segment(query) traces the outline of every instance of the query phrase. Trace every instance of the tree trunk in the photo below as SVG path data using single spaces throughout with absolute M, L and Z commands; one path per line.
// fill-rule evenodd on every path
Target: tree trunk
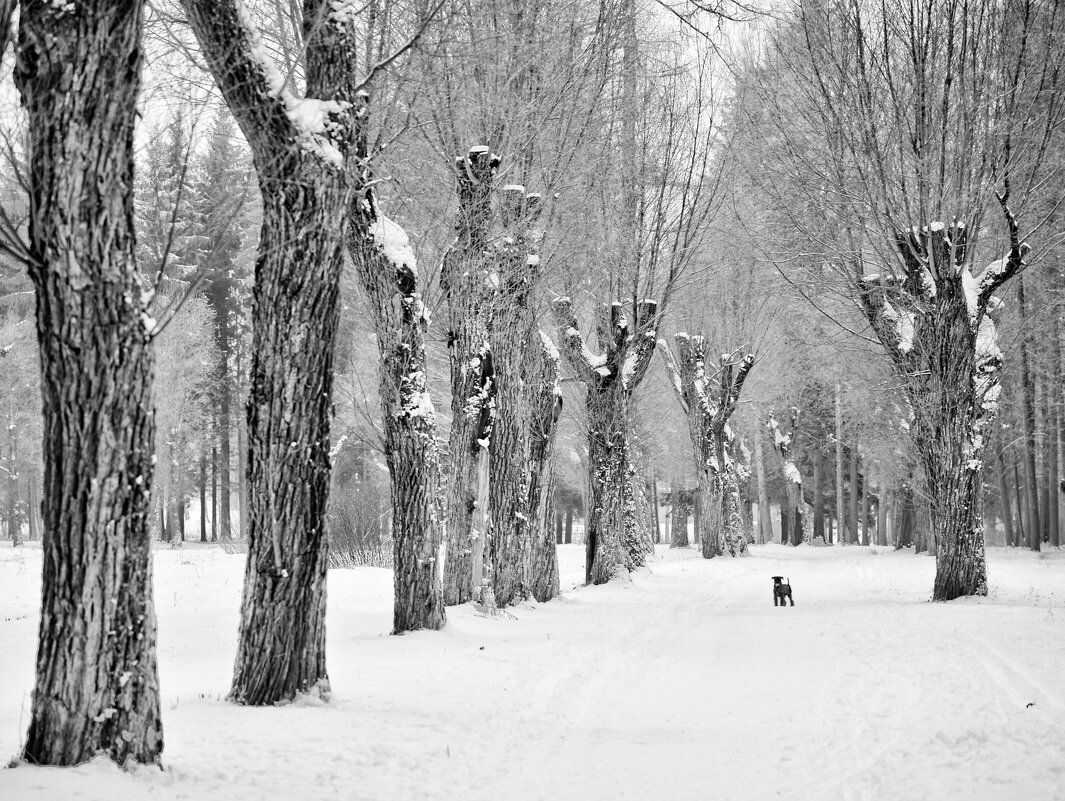
M 178 508 L 181 491 L 179 475 L 179 464 L 177 460 L 176 445 L 174 441 L 177 432 L 171 431 L 170 438 L 168 444 L 169 460 L 168 487 L 166 497 L 167 501 L 166 506 L 167 518 L 164 538 L 166 542 L 173 544 L 179 535 L 178 524 Z
M 682 510 L 683 506 L 681 498 L 681 492 L 683 485 L 683 479 L 679 476 L 674 476 L 671 483 L 671 517 L 670 548 L 688 547 L 686 515 Z
M 997 454 L 997 467 L 1000 502 L 1000 510 L 1004 526 L 1007 546 L 1012 546 L 1016 544 L 1012 513 L 1011 512 L 1005 464 L 1002 453 L 1001 442 Z
M 501 289 L 494 299 L 496 308 L 487 333 L 495 371 L 496 415 L 489 447 L 491 540 L 492 578 L 496 604 L 505 606 L 527 597 L 532 591 L 532 580 L 529 574 L 536 533 L 530 505 L 533 411 L 534 398 L 528 388 L 538 383 L 535 372 L 528 367 L 527 346 L 535 334 L 532 292 L 539 270 L 539 256 L 535 253 L 536 235 L 530 230 L 540 208 L 540 194 L 526 195 L 523 186 L 511 185 L 503 188 L 501 207 L 505 236 L 494 263 Z
M 858 457 L 856 443 L 852 442 L 850 448 L 849 471 L 849 501 L 847 539 L 847 544 L 857 544 L 859 540 L 859 522 L 858 518 L 859 500 L 858 475 Z
M 37 468 L 30 468 L 27 484 L 28 508 L 29 538 L 32 542 L 40 539 L 39 510 L 40 509 L 37 488 Z
M 1050 383 L 1047 390 L 1050 394 L 1050 411 L 1047 435 L 1048 443 L 1047 470 L 1047 477 L 1046 482 L 1049 495 L 1048 501 L 1049 543 L 1052 547 L 1059 547 L 1060 540 L 1059 473 L 1058 463 L 1059 455 L 1059 430 L 1062 424 L 1061 415 L 1061 407 L 1054 384 Z
M 1056 450 L 1057 438 L 1054 421 L 1054 410 L 1051 398 L 1053 393 L 1048 381 L 1041 381 L 1043 393 L 1043 446 L 1042 450 L 1043 464 L 1043 481 L 1041 510 L 1042 532 L 1042 542 L 1049 544 L 1057 538 L 1056 525 L 1057 497 L 1057 457 Z
M 490 154 L 487 147 L 474 147 L 465 159 L 456 159 L 459 203 L 455 242 L 444 261 L 440 281 L 448 302 L 448 349 L 450 365 L 452 419 L 449 440 L 450 470 L 447 486 L 447 556 L 443 578 L 445 604 L 454 605 L 467 602 L 480 592 L 480 581 L 473 578 L 473 550 L 483 554 L 485 542 L 476 542 L 474 536 L 484 536 L 484 527 L 473 530 L 472 523 L 478 498 L 479 452 L 488 447 L 492 432 L 495 389 L 492 359 L 482 307 L 486 300 L 486 274 L 489 268 L 488 237 L 491 214 L 492 183 L 498 159 Z
M 565 544 L 572 544 L 573 540 L 573 506 L 568 506 L 566 510 L 565 531 Z
M 911 475 L 902 480 L 898 491 L 895 495 L 896 510 L 895 519 L 895 542 L 894 546 L 896 550 L 913 546 L 913 533 L 915 512 L 914 505 L 914 492 Z
M 218 514 L 219 508 L 218 487 L 219 483 L 218 468 L 218 454 L 217 447 L 212 447 L 211 460 L 211 516 L 210 520 L 211 526 L 211 542 L 218 542 Z
M 661 544 L 662 540 L 662 529 L 660 517 L 659 492 L 656 473 L 652 473 L 652 477 L 650 485 L 650 493 L 652 501 L 654 544 Z
M 757 423 L 754 436 L 756 477 L 758 487 L 758 505 L 759 509 L 758 520 L 759 536 L 758 543 L 763 544 L 772 542 L 773 536 L 770 504 L 765 472 L 762 437 L 758 431 Z
M 559 353 L 547 337 L 540 332 L 541 347 L 532 360 L 534 365 L 530 370 L 529 390 L 532 396 L 530 424 L 529 500 L 528 504 L 531 533 L 531 547 L 528 572 L 530 590 L 536 601 L 545 602 L 559 594 L 559 580 L 557 552 L 551 529 L 551 499 L 554 489 L 553 464 L 554 443 L 563 402 L 559 381 Z
M 555 511 L 555 538 L 556 544 L 564 544 L 565 540 L 563 514 L 560 509 L 556 508 Z
M 230 374 L 229 362 L 232 349 L 232 339 L 230 335 L 229 310 L 224 303 L 216 311 L 217 340 L 219 349 L 219 359 L 218 370 L 220 379 L 217 416 L 217 435 L 218 448 L 215 460 L 215 473 L 218 479 L 217 524 L 213 520 L 212 527 L 217 531 L 217 540 L 230 541 L 233 536 L 232 531 L 231 508 L 232 503 L 231 454 L 231 400 L 234 382 Z
M 276 163 L 276 174 L 259 173 L 263 200 L 263 221 L 253 291 L 251 385 L 248 404 L 249 540 L 236 665 L 231 697 L 239 703 L 267 706 L 306 692 L 329 693 L 325 658 L 325 592 L 328 541 L 324 526 L 330 479 L 330 423 L 334 349 L 339 313 L 339 276 L 343 264 L 336 231 L 342 229 L 344 191 L 335 180 L 322 180 L 312 165 Z M 319 194 L 313 199 L 306 192 L 311 185 Z
M 631 327 L 620 302 L 613 304 L 602 313 L 597 326 L 605 354 L 597 357 L 585 342 L 578 328 L 571 300 L 564 296 L 553 303 L 561 345 L 568 362 L 585 385 L 589 432 L 588 448 L 590 496 L 586 532 L 586 581 L 595 584 L 607 583 L 621 568 L 631 571 L 644 564 L 654 548 L 650 533 L 641 523 L 634 493 L 634 470 L 629 439 L 632 422 L 630 411 L 631 397 L 648 370 L 653 352 L 659 319 L 657 302 L 644 300 L 636 304 Z
M 644 561 L 630 549 L 631 532 L 636 522 L 636 504 L 631 492 L 629 446 L 626 431 L 628 420 L 628 399 L 608 387 L 589 388 L 587 406 L 590 431 L 589 458 L 592 466 L 590 510 L 587 515 L 585 540 L 586 548 L 586 583 L 601 584 L 610 581 L 619 568 L 634 569 Z
M 259 35 L 249 27 L 241 3 L 231 0 L 181 0 L 208 66 L 253 153 L 263 206 L 252 299 L 252 336 L 249 395 L 247 404 L 248 546 L 238 645 L 231 699 L 258 706 L 291 699 L 301 692 L 329 693 L 325 659 L 325 593 L 328 541 L 324 524 L 330 483 L 330 421 L 344 238 L 355 168 L 342 161 L 352 153 L 365 118 L 365 98 L 349 87 L 355 40 L 348 16 L 327 14 L 324 2 L 309 0 L 302 5 L 309 34 L 302 49 L 306 96 L 320 101 L 323 131 L 310 137 L 305 119 L 290 110 L 298 102 L 285 86 L 275 86 L 263 65 Z
M 886 488 L 881 480 L 879 488 L 879 496 L 877 506 L 877 524 L 876 528 L 877 536 L 877 546 L 888 546 L 887 529 L 887 518 L 888 500 L 886 492 Z
M 1017 511 L 1017 545 L 1027 547 L 1027 538 L 1026 533 L 1031 522 L 1027 519 L 1027 507 L 1023 499 L 1025 496 L 1022 490 L 1023 485 L 1020 478 L 1018 465 L 1015 457 L 1012 464 L 1013 470 L 1015 500 Z
M 835 482 L 836 500 L 835 509 L 837 524 L 837 544 L 846 545 L 846 519 L 844 497 L 844 467 L 843 442 L 842 391 L 840 382 L 836 380 L 835 389 Z
M 102 751 L 115 761 L 157 762 L 162 748 L 151 575 L 150 516 L 154 419 L 151 397 L 153 358 L 134 253 L 132 196 L 133 134 L 141 64 L 142 2 L 84 4 L 75 9 L 48 3 L 22 3 L 15 79 L 28 113 L 29 272 L 36 289 L 44 433 L 44 558 L 41 617 L 31 720 L 22 756 L 30 763 L 68 765 L 83 763 Z
M 435 415 L 426 385 L 425 337 L 429 316 L 417 293 L 417 266 L 404 231 L 380 212 L 373 191 L 369 187 L 352 200 L 350 250 L 362 285 L 369 298 L 381 359 L 380 392 L 385 431 L 386 455 L 391 475 L 392 533 L 394 544 L 394 634 L 424 628 L 439 629 L 445 624 L 441 559 L 443 515 Z
M 871 506 L 869 487 L 867 475 L 864 475 L 862 483 L 862 518 L 861 522 L 862 526 L 862 540 L 861 544 L 868 546 L 872 544 L 870 536 L 869 525 Z
M 8 486 L 7 499 L 8 503 L 7 516 L 9 533 L 12 541 L 12 547 L 18 547 L 21 543 L 21 523 L 19 511 L 19 483 L 17 433 L 17 428 L 14 422 L 13 408 L 9 417 L 8 432 Z
M 815 539 L 819 537 L 827 544 L 827 539 L 825 535 L 822 499 L 821 472 L 821 455 L 819 450 L 815 449 L 813 456 L 813 535 Z
M 200 505 L 200 542 L 207 542 L 207 483 L 206 476 L 207 472 L 206 463 L 206 453 L 201 453 L 200 466 L 199 495 Z
M 1039 551 L 1041 528 L 1036 467 L 1035 460 L 1036 445 L 1034 389 L 1029 367 L 1029 360 L 1024 275 L 1018 276 L 1017 300 L 1020 317 L 1020 395 L 1023 430 L 1025 482 L 1027 493 L 1026 497 L 1028 546 L 1031 550 Z

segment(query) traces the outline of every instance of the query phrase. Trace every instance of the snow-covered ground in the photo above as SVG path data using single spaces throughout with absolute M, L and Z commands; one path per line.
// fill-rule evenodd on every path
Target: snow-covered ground
M 507 799 L 724 799 L 1065 800 L 1065 553 L 989 552 L 990 597 L 929 604 L 933 559 L 888 549 L 758 546 L 752 559 L 703 561 L 694 550 L 662 551 L 650 570 L 600 588 L 580 588 L 582 547 L 562 546 L 563 598 L 489 619 L 467 608 L 449 609 L 446 631 L 391 637 L 391 573 L 380 569 L 333 570 L 329 577 L 329 666 L 334 695 L 330 704 L 244 709 L 224 701 L 234 653 L 243 558 L 208 546 L 156 552 L 155 572 L 165 739 L 164 771 L 146 767 L 125 773 L 102 759 L 75 769 L 20 767 L 0 772 L 2 801 L 188 799 Z M 17 550 L 0 545 L 0 756 L 14 756 L 25 730 L 32 684 L 41 558 L 33 545 Z M 773 608 L 770 575 L 790 575 L 797 606 Z

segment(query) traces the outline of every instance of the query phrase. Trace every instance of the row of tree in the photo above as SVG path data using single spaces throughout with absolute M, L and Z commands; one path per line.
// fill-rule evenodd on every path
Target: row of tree
M 758 28 L 757 50 L 733 58 L 729 103 L 721 103 L 720 47 L 704 22 L 724 19 L 721 7 L 650 11 L 633 1 L 445 4 L 305 0 L 280 19 L 271 5 L 231 0 L 184 0 L 149 20 L 152 40 L 190 86 L 208 72 L 251 152 L 249 170 L 222 113 L 199 145 L 179 115 L 153 137 L 140 172 L 134 169 L 134 130 L 143 59 L 144 3 L 20 4 L 15 78 L 26 114 L 27 227 L 0 225 L 4 252 L 28 265 L 38 338 L 45 573 L 37 675 L 26 760 L 72 765 L 102 750 L 117 760 L 157 761 L 162 749 L 150 568 L 152 519 L 175 538 L 196 478 L 204 515 L 208 472 L 217 478 L 217 537 L 229 538 L 233 440 L 246 490 L 237 508 L 249 542 L 232 699 L 262 705 L 328 690 L 324 630 L 329 531 L 340 519 L 333 468 L 346 446 L 332 429 L 335 390 L 377 365 L 373 389 L 339 398 L 351 416 L 375 396 L 374 430 L 351 438 L 379 445 L 389 472 L 395 633 L 444 626 L 447 605 L 473 600 L 490 609 L 559 592 L 551 503 L 565 462 L 577 463 L 585 502 L 586 581 L 597 585 L 644 564 L 654 549 L 658 497 L 646 475 L 665 437 L 654 393 L 673 391 L 686 443 L 677 452 L 695 474 L 703 556 L 748 552 L 750 476 L 757 476 L 760 531 L 767 531 L 769 451 L 777 453 L 784 537 L 795 544 L 824 535 L 826 487 L 835 489 L 836 537 L 871 517 L 870 464 L 898 491 L 900 521 L 910 517 L 920 488 L 929 508 L 938 600 L 985 593 L 982 470 L 1000 399 L 999 290 L 1053 242 L 1046 188 L 1059 166 L 1061 35 L 1056 5 L 938 0 L 920 9 L 850 0 L 813 0 Z M 848 342 L 846 368 L 893 379 L 844 430 L 844 390 L 856 394 L 837 358 Z M 1026 446 L 1035 436 L 1028 317 L 1021 299 L 1021 392 Z M 1026 476 L 1025 532 L 1040 531 L 1054 502 L 1036 503 L 1039 471 Z M 442 430 L 432 395 L 449 386 L 450 428 Z M 887 452 L 908 432 L 915 459 L 898 466 Z M 1047 381 L 1041 427 L 1055 430 L 1055 390 Z M 177 376 L 164 403 L 152 378 L 165 368 Z M 807 306 L 766 299 L 785 282 Z M 1041 480 L 1049 487 L 1059 456 L 1047 448 Z M 826 344 L 821 318 L 850 337 Z M 254 239 L 254 276 L 241 256 L 244 239 Z M 761 399 L 751 414 L 739 413 L 745 391 Z M 658 350 L 668 382 L 649 380 Z M 246 422 L 234 425 L 233 410 L 245 396 Z M 5 2 L 0 27 L 7 35 L 13 2 Z M 764 391 L 784 376 L 798 386 Z

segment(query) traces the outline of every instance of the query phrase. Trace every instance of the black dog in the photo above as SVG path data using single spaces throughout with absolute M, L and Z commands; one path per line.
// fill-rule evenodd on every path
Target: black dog
M 786 606 L 785 600 L 790 601 L 791 606 L 794 606 L 794 601 L 792 597 L 792 590 L 789 582 L 784 582 L 784 577 L 777 576 L 772 577 L 774 583 L 773 592 L 774 606 Z

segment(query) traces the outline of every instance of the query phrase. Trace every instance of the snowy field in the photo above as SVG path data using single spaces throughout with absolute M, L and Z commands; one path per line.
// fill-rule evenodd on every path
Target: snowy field
M 329 662 L 333 702 L 263 709 L 237 707 L 224 701 L 235 648 L 243 557 L 206 546 L 156 552 L 155 572 L 165 736 L 164 771 L 144 767 L 125 773 L 102 759 L 74 769 L 20 767 L 0 772 L 2 801 L 188 799 L 492 799 L 701 799 L 1018 800 L 1065 799 L 1065 555 L 990 550 L 990 597 L 929 604 L 934 560 L 888 549 L 758 546 L 752 559 L 703 561 L 694 549 L 661 553 L 650 569 L 602 588 L 580 588 L 582 548 L 561 546 L 564 598 L 547 605 L 522 605 L 506 616 L 487 618 L 468 608 L 450 609 L 446 631 L 391 637 L 391 573 L 380 569 L 332 570 L 329 577 Z M 27 724 L 38 619 L 40 550 L 0 545 L 0 755 L 15 756 Z M 770 575 L 790 575 L 797 605 L 786 610 L 772 607 Z

